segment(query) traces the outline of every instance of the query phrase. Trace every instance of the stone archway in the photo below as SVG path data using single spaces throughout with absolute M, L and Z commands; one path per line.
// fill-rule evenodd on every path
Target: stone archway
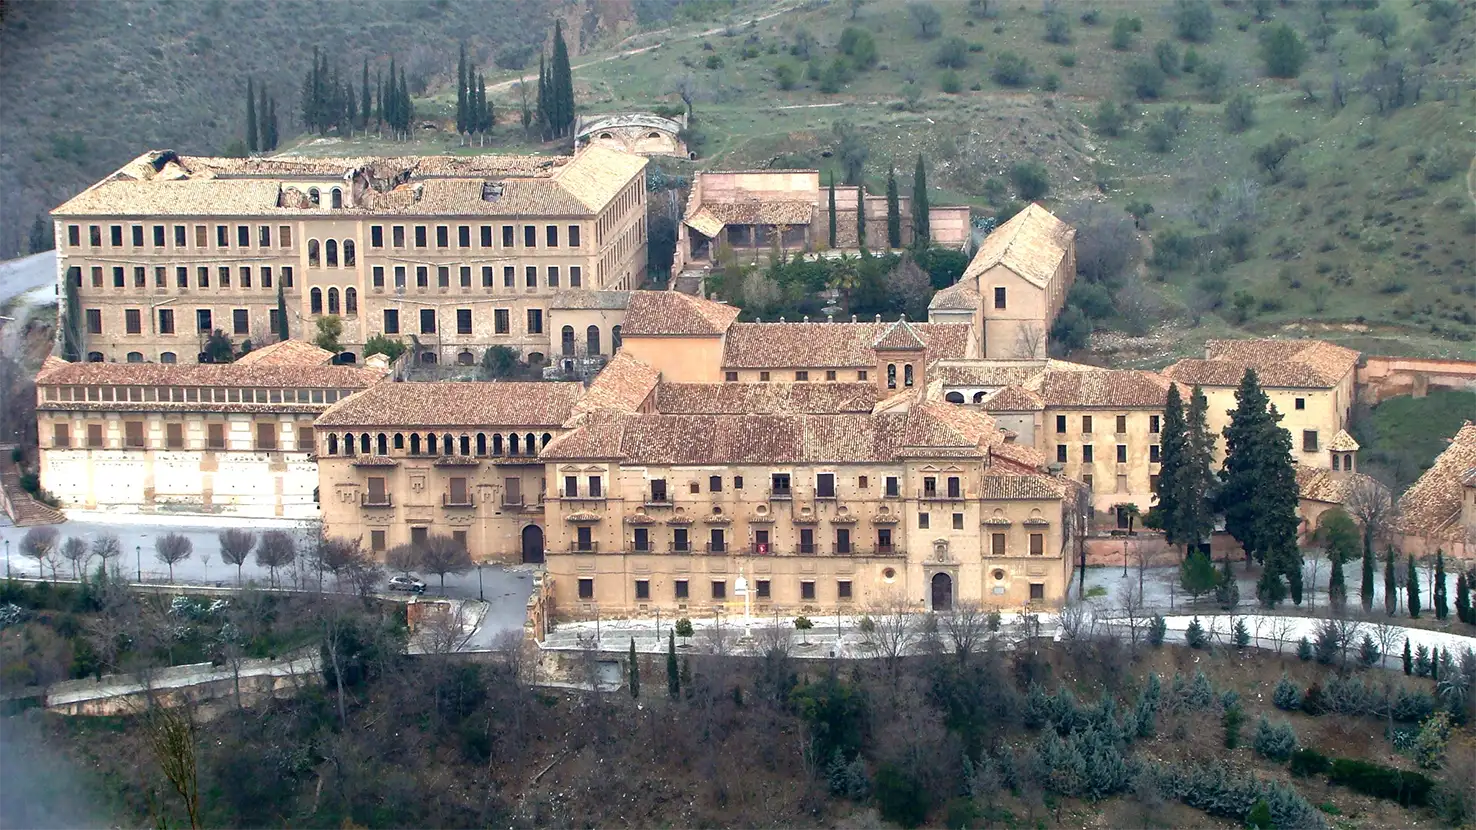
M 521 534 L 522 550 L 522 563 L 527 564 L 541 564 L 545 561 L 544 552 L 544 535 L 542 530 L 539 526 L 531 524 L 523 529 Z
M 933 575 L 931 582 L 931 610 L 935 612 L 946 612 L 951 610 L 953 602 L 953 579 L 948 573 L 940 572 Z

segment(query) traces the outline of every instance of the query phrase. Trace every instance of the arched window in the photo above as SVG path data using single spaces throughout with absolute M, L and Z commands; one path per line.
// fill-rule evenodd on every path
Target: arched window
M 405 446 L 404 435 L 401 433 L 396 433 L 393 437 L 393 448 L 396 450 L 404 450 Z
M 309 266 L 318 266 L 320 263 L 320 244 L 318 240 L 311 238 L 308 242 L 308 256 Z
M 356 356 L 354 352 L 350 351 L 344 351 L 337 356 L 334 362 L 341 365 L 352 365 L 356 363 Z
M 339 292 L 338 288 L 329 288 L 327 293 L 328 303 L 327 307 L 329 315 L 337 315 L 340 313 Z
M 537 450 L 536 445 L 536 436 L 532 433 L 525 434 L 525 441 L 524 445 L 526 455 L 536 455 Z
M 331 190 L 331 208 L 338 209 L 342 208 L 342 191 L 338 187 Z
M 427 365 L 433 365 L 437 363 L 437 357 L 436 353 L 429 351 L 420 352 L 420 363 Z
M 329 455 L 336 455 L 338 451 L 338 446 L 339 440 L 337 434 L 328 434 L 327 447 L 327 451 Z
M 954 391 L 946 394 L 945 399 L 948 403 L 961 404 L 965 403 L 965 399 L 962 393 Z
M 483 456 L 487 455 L 487 441 L 485 433 L 478 433 L 476 437 L 476 456 Z
M 520 444 L 520 437 L 515 433 L 509 435 L 508 440 L 508 455 L 512 456 L 516 456 L 520 454 L 519 450 Z
M 973 399 L 973 403 L 978 404 L 982 404 L 984 400 L 986 392 L 982 391 L 974 393 Z
M 310 290 L 310 312 L 313 314 L 322 314 L 322 292 L 320 288 L 315 287 Z
M 473 365 L 475 360 L 474 355 L 471 351 L 465 350 L 459 353 L 457 357 L 457 362 L 459 365 L 468 366 Z
M 552 436 L 548 433 L 544 433 L 541 438 L 541 442 L 540 446 L 546 446 L 551 440 Z
M 493 434 L 491 444 L 491 454 L 494 456 L 503 456 L 503 436 L 500 434 Z
M 897 376 L 895 364 L 888 364 L 886 372 L 887 374 L 887 389 L 895 389 L 897 386 Z
M 599 329 L 596 325 L 590 325 L 587 329 L 586 335 L 587 345 L 587 355 L 592 356 L 601 354 L 601 337 Z
M 465 434 L 460 437 L 460 456 L 471 456 L 471 438 Z
M 566 325 L 561 328 L 561 347 L 563 356 L 573 356 L 575 352 L 575 338 L 572 326 Z
M 437 455 L 437 436 L 433 433 L 426 434 L 426 455 Z
M 310 188 L 308 194 L 311 204 L 316 207 L 320 206 L 321 200 L 320 191 L 316 188 Z
M 357 304 L 357 292 L 355 287 L 349 287 L 344 290 L 344 311 L 347 316 L 356 316 L 358 311 Z
M 441 447 L 442 447 L 442 455 L 455 455 L 455 443 L 453 437 L 449 434 L 443 434 Z
M 360 435 L 360 449 L 361 453 L 366 455 L 371 454 L 371 437 L 367 432 Z
M 659 139 L 662 137 L 660 133 L 654 131 L 647 134 L 646 139 Z
M 144 363 L 144 358 L 141 352 L 129 352 L 126 357 L 126 361 L 129 363 Z
M 912 387 L 914 383 L 913 364 L 904 364 L 904 385 L 907 387 Z
M 613 135 L 608 132 L 603 132 L 598 136 L 602 140 L 613 140 Z
M 352 433 L 346 433 L 343 442 L 343 447 L 345 455 L 355 455 L 355 440 Z
M 342 244 L 343 256 L 343 262 L 345 266 L 353 266 L 356 264 L 355 247 L 353 240 L 344 240 Z
M 330 239 L 324 242 L 326 259 L 326 265 L 330 267 L 337 267 L 339 263 L 338 256 L 338 244 L 336 240 Z
M 612 328 L 612 354 L 620 349 L 622 345 L 622 328 L 619 324 Z
M 377 454 L 383 456 L 388 454 L 388 442 L 387 435 L 383 433 L 379 433 L 376 440 L 377 446 Z
M 530 366 L 539 366 L 543 364 L 545 360 L 545 356 L 540 352 L 535 351 L 529 353 L 527 357 L 527 361 Z
M 87 362 L 101 363 L 104 362 L 104 358 L 103 353 L 94 351 L 95 352 L 89 352 L 87 356 Z
M 412 433 L 410 436 L 410 455 L 421 455 L 421 438 L 418 434 Z
M 177 357 L 175 353 L 171 352 L 163 352 L 160 356 L 160 362 L 166 364 L 173 364 L 177 362 Z

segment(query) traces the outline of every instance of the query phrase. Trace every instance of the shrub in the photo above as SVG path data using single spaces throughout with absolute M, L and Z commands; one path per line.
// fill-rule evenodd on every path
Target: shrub
M 1150 151 L 1160 154 L 1165 154 L 1171 151 L 1175 134 L 1169 126 L 1161 122 L 1155 122 L 1147 127 L 1144 133 L 1146 145 Z
M 847 27 L 842 33 L 838 43 L 839 50 L 851 59 L 851 64 L 856 68 L 862 70 L 870 69 L 876 64 L 878 59 L 877 50 L 874 39 L 870 33 L 862 29 L 854 27 Z
M 1426 769 L 1438 769 L 1444 760 L 1451 732 L 1451 720 L 1448 712 L 1438 712 L 1427 719 L 1422 725 L 1414 744 L 1414 757 L 1420 767 Z
M 390 338 L 382 334 L 375 334 L 366 341 L 364 352 L 366 358 L 374 354 L 382 354 L 393 363 L 407 348 L 403 342 L 397 338 Z
M 1033 72 L 1031 65 L 1028 60 L 1012 52 L 1001 52 L 996 58 L 991 74 L 992 79 L 1001 86 L 1012 87 L 1019 87 L 1028 84 Z
M 1297 650 L 1297 655 L 1299 659 L 1305 662 L 1311 660 L 1313 656 L 1312 646 L 1305 636 L 1299 639 Z
M 1191 648 L 1200 649 L 1205 648 L 1208 643 L 1208 639 L 1203 627 L 1198 617 L 1194 617 L 1186 629 L 1185 634 L 1186 642 Z
M 1104 99 L 1098 106 L 1093 123 L 1094 130 L 1103 135 L 1116 137 L 1120 134 L 1125 122 L 1125 118 L 1121 110 L 1110 100 Z
M 1226 709 L 1222 717 L 1222 724 L 1225 730 L 1224 739 L 1224 746 L 1228 749 L 1238 748 L 1240 736 L 1240 730 L 1243 724 L 1244 714 L 1239 706 L 1235 705 Z
M 1226 103 L 1224 113 L 1226 130 L 1234 134 L 1242 133 L 1255 124 L 1255 100 L 1247 93 L 1241 90 Z
M 1166 77 L 1171 78 L 1177 77 L 1181 70 L 1180 57 L 1173 43 L 1167 40 L 1162 40 L 1155 44 L 1153 52 L 1155 61 Z
M 1323 691 L 1320 685 L 1314 682 L 1304 693 L 1301 703 L 1301 710 L 1308 715 L 1315 716 L 1325 713 L 1326 709 Z
M 1308 748 L 1300 748 L 1293 751 L 1290 757 L 1290 772 L 1296 777 L 1306 777 L 1326 773 L 1330 766 L 1330 759 L 1315 750 Z
M 1197 43 L 1207 42 L 1212 38 L 1214 23 L 1212 10 L 1207 0 L 1178 0 L 1174 13 L 1174 22 L 1176 35 L 1186 41 Z
M 914 774 L 888 762 L 878 769 L 875 779 L 875 795 L 880 814 L 884 819 L 909 828 L 918 826 L 924 822 L 931 807 L 929 795 Z
M 1354 759 L 1339 758 L 1332 760 L 1328 772 L 1331 781 L 1367 795 L 1394 801 L 1405 807 L 1426 805 L 1434 783 L 1431 779 L 1420 773 L 1405 771 L 1370 762 Z
M 1157 64 L 1140 58 L 1128 64 L 1124 71 L 1124 78 L 1127 88 L 1140 99 L 1147 100 L 1157 99 L 1163 93 L 1167 78 Z
M 951 70 L 942 73 L 939 80 L 940 90 L 945 93 L 950 94 L 958 94 L 961 90 L 961 82 L 957 73 Z
M 1063 52 L 1058 55 L 1058 64 L 1063 67 L 1068 68 L 1074 67 L 1076 63 L 1076 54 L 1073 52 Z
M 1027 201 L 1034 201 L 1044 197 L 1050 191 L 1050 182 L 1046 169 L 1042 164 L 1034 162 L 1016 164 L 1011 170 L 1011 178 L 1020 199 Z
M 1269 759 L 1281 762 L 1288 761 L 1297 748 L 1295 731 L 1286 721 L 1273 727 L 1263 715 L 1258 722 L 1253 744 L 1255 752 Z
M 1232 630 L 1232 634 L 1235 645 L 1240 648 L 1244 648 L 1249 645 L 1251 637 L 1244 618 L 1237 618 Z
M 1287 675 L 1283 674 L 1273 693 L 1273 704 L 1279 709 L 1286 711 L 1294 711 L 1300 708 L 1302 697 L 1302 693 L 1296 685 Z
M 1141 22 L 1134 18 L 1119 17 L 1114 23 L 1111 39 L 1112 48 L 1119 51 L 1125 51 L 1131 48 L 1132 44 L 1133 34 L 1141 29 Z M 1133 25 L 1137 20 L 1137 27 Z
M 969 49 L 966 41 L 959 37 L 950 37 L 942 42 L 935 60 L 938 66 L 953 69 L 960 69 L 967 66 Z
M 1054 73 L 1049 73 L 1042 79 L 1042 87 L 1045 91 L 1052 92 L 1059 90 L 1060 86 L 1060 76 Z
M 1184 695 L 1185 702 L 1191 709 L 1203 709 L 1209 707 L 1213 702 L 1213 688 L 1206 674 L 1201 670 L 1196 672 L 1193 682 L 1189 686 Z
M 1048 43 L 1059 44 L 1067 44 L 1071 42 L 1070 27 L 1069 21 L 1063 14 L 1053 13 L 1046 18 L 1045 39 Z
M 1260 44 L 1260 53 L 1268 75 L 1275 78 L 1294 78 L 1299 75 L 1307 58 L 1308 51 L 1306 46 L 1293 29 L 1284 23 L 1263 32 Z
M 795 87 L 798 76 L 798 72 L 792 63 L 784 62 L 777 65 L 774 70 L 775 81 L 778 88 L 785 91 L 791 90 Z

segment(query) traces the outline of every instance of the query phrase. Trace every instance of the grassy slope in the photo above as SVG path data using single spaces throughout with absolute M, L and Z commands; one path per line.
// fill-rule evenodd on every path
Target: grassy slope
M 1363 470 L 1385 472 L 1397 492 L 1402 491 L 1430 466 L 1465 421 L 1476 415 L 1476 392 L 1442 390 L 1433 392 L 1424 398 L 1400 397 L 1387 400 L 1355 419 L 1356 436 L 1363 446 L 1361 454 Z

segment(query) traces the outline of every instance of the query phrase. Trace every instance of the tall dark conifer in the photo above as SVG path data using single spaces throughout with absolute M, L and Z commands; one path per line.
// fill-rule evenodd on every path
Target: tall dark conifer
M 575 106 L 572 82 L 572 69 L 567 47 L 562 32 L 562 20 L 556 20 L 552 59 L 550 73 L 554 88 L 552 114 L 554 118 L 554 137 L 561 138 L 568 137 L 572 132 L 574 120 Z
M 259 127 L 257 115 L 255 90 L 253 80 L 248 77 L 246 121 L 246 142 L 248 151 L 254 153 L 261 149 L 258 136 Z
M 1395 554 L 1394 550 L 1391 546 L 1386 549 L 1384 577 L 1384 589 L 1385 611 L 1387 616 L 1394 616 L 1398 607 L 1398 594 L 1396 573 Z
M 540 58 L 539 74 L 537 94 L 537 117 L 539 130 L 543 140 L 547 142 L 552 136 L 552 128 L 553 114 L 551 110 L 552 91 L 546 61 L 541 53 Z
M 829 180 L 828 193 L 828 241 L 830 249 L 835 249 L 837 245 L 837 233 L 838 225 L 834 174 L 832 173 Z
M 1216 480 L 1211 468 L 1214 452 L 1214 438 L 1209 429 L 1207 421 L 1208 402 L 1202 390 L 1197 384 L 1191 392 L 1190 403 L 1185 416 L 1183 454 L 1175 477 L 1176 529 L 1184 545 L 1196 545 L 1207 541 L 1213 532 L 1215 521 L 1214 501 Z
M 888 247 L 894 250 L 902 247 L 902 237 L 898 189 L 894 166 L 888 172 L 886 190 Z
M 857 202 L 856 217 L 857 239 L 858 249 L 865 253 L 867 246 L 867 236 L 864 189 L 863 186 L 858 185 L 857 190 Z
M 369 85 L 368 64 L 366 57 L 363 62 L 361 77 L 360 128 L 367 131 L 372 117 L 372 103 L 371 90 Z
M 1412 618 L 1418 619 L 1421 611 L 1421 601 L 1419 583 L 1419 578 L 1414 559 L 1412 554 L 1407 557 L 1407 582 L 1406 586 L 1407 596 L 1406 604 L 1408 612 Z
M 279 282 L 277 291 L 278 329 L 277 334 L 279 341 L 285 341 L 290 339 L 290 328 L 283 286 Z
M 1248 561 L 1252 558 L 1263 563 L 1271 547 L 1259 530 L 1261 504 L 1256 497 L 1261 481 L 1267 429 L 1276 427 L 1271 420 L 1269 399 L 1262 390 L 1254 369 L 1247 368 L 1235 396 L 1238 406 L 1231 412 L 1231 421 L 1224 430 L 1226 441 L 1226 455 L 1222 473 L 1221 506 L 1225 516 L 1226 530 L 1243 545 Z
M 1371 612 L 1375 593 L 1374 583 L 1375 563 L 1375 555 L 1367 534 L 1365 532 L 1361 566 L 1361 574 L 1360 597 L 1362 607 L 1365 613 Z
M 402 66 L 400 72 L 398 109 L 400 121 L 400 129 L 408 136 L 414 117 L 414 108 L 408 89 L 408 84 L 405 70 Z
M 258 142 L 262 151 L 271 151 L 277 149 L 273 138 L 272 119 L 272 108 L 265 84 L 258 85 L 258 102 L 256 112 L 258 123 Z
M 61 342 L 62 358 L 70 362 L 80 362 L 82 358 L 83 317 L 78 286 L 79 276 L 75 278 L 69 275 L 65 281 L 65 312 L 62 321 Z
M 913 245 L 919 249 L 929 247 L 931 239 L 926 174 L 923 156 L 919 154 L 916 165 L 913 187 L 912 206 L 912 212 L 914 236 Z
M 1184 462 L 1187 439 L 1182 399 L 1177 384 L 1172 384 L 1168 391 L 1159 435 L 1160 453 L 1160 467 L 1155 488 L 1157 503 L 1152 510 L 1154 523 L 1164 532 L 1166 542 L 1171 545 L 1180 545 L 1185 543 L 1180 527 L 1178 489 L 1179 474 Z
M 268 122 L 269 148 L 275 151 L 279 146 L 280 134 L 275 97 L 269 99 Z
M 469 111 L 467 91 L 468 79 L 467 71 L 468 69 L 464 42 L 460 45 L 458 65 L 456 123 L 457 132 L 462 135 L 471 132 L 468 115 Z
M 1445 620 L 1448 616 L 1449 611 L 1446 581 L 1446 570 L 1443 549 L 1437 549 L 1432 601 L 1435 617 L 1439 620 Z

